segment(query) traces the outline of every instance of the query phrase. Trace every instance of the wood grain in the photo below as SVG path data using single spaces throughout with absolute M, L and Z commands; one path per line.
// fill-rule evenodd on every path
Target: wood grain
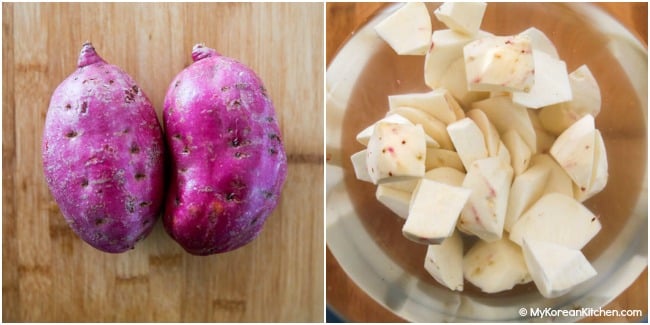
M 355 322 L 404 322 L 404 320 L 390 312 L 367 295 L 346 275 L 328 248 L 326 255 L 326 293 L 328 305 L 338 314 L 348 321 Z M 326 3 L 326 59 L 328 64 L 332 61 L 337 51 L 352 34 L 355 29 L 368 20 L 375 11 L 385 5 L 381 3 Z M 648 11 L 647 2 L 641 3 L 598 3 L 598 5 L 617 19 L 630 30 L 647 46 L 647 15 Z M 648 286 L 647 281 L 648 275 L 647 268 L 628 289 L 604 308 L 611 310 L 636 309 L 641 310 L 645 316 L 648 312 Z M 583 320 L 585 322 L 638 322 L 640 317 L 624 317 L 620 318 L 606 317 L 591 317 Z
M 3 311 L 2 322 L 237 322 L 315 322 L 323 319 L 323 130 L 323 5 L 319 3 L 222 3 L 214 4 L 166 3 L 162 4 L 118 3 L 3 3 L 3 202 Z M 46 186 L 41 168 L 40 147 L 43 126 L 50 97 L 55 87 L 74 70 L 81 43 L 90 39 L 100 54 L 108 61 L 121 67 L 131 75 L 150 98 L 160 118 L 164 95 L 171 79 L 191 62 L 190 50 L 195 43 L 201 42 L 243 62 L 258 72 L 275 104 L 289 160 L 289 172 L 281 202 L 258 239 L 239 250 L 209 257 L 198 257 L 187 254 L 167 235 L 159 222 L 150 236 L 128 253 L 116 255 L 99 252 L 81 241 L 66 225 Z

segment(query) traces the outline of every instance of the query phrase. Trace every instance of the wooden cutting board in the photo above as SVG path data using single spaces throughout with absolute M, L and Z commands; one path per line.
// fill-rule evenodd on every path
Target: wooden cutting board
M 403 322 L 404 320 L 378 304 L 358 287 L 345 273 L 333 255 L 328 249 L 326 253 L 326 287 L 327 303 L 347 321 L 356 322 Z M 386 4 L 382 3 L 327 3 L 326 8 L 326 59 L 329 65 L 338 50 L 357 27 L 366 22 L 373 13 Z M 648 12 L 647 3 L 598 3 L 598 5 L 616 18 L 647 46 L 648 32 Z M 646 318 L 648 311 L 648 275 L 647 268 L 628 289 L 602 309 L 609 310 L 619 310 L 632 309 L 641 310 Z M 583 322 L 638 322 L 640 317 L 587 317 Z
M 323 86 L 323 4 L 275 3 L 164 4 L 100 3 L 31 4 L 3 3 L 3 202 L 3 253 L 2 322 L 9 322 L 164 322 L 283 321 L 318 322 L 323 320 Z M 59 83 L 75 70 L 79 50 L 85 40 L 90 40 L 104 59 L 123 68 L 136 80 L 152 101 L 160 119 L 164 95 L 172 78 L 191 62 L 191 47 L 201 42 L 243 62 L 258 72 L 275 104 L 289 160 L 289 172 L 280 205 L 269 219 L 263 232 L 254 242 L 236 251 L 207 257 L 188 255 L 167 235 L 159 221 L 151 235 L 128 253 L 116 255 L 103 253 L 82 242 L 66 225 L 44 182 L 40 155 L 41 135 L 51 94 Z

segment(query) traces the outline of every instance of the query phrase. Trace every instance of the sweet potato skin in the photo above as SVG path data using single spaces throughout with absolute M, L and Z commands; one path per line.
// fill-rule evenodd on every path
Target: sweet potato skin
M 137 242 L 149 234 L 160 214 L 164 195 L 164 147 L 162 130 L 154 109 L 148 98 L 132 78 L 117 66 L 109 64 L 100 57 L 89 42 L 83 45 L 78 64 L 78 68 L 57 87 L 52 96 L 46 118 L 41 148 L 44 172 L 47 184 L 66 221 L 78 236 L 92 246 L 104 252 L 119 253 L 132 249 Z
M 194 63 L 178 74 L 169 87 L 164 104 L 163 122 L 172 165 L 171 177 L 163 220 L 166 231 L 189 253 L 197 255 L 207 255 L 231 251 L 248 243 L 258 236 L 266 220 L 278 203 L 287 172 L 287 162 L 274 107 L 259 77 L 249 68 L 233 59 L 220 55 L 212 49 L 198 45 L 193 50 Z

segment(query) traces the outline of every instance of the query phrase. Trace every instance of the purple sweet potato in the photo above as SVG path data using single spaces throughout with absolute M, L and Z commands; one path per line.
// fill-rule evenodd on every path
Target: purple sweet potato
M 193 63 L 177 75 L 170 85 L 164 103 L 163 123 L 172 164 L 172 174 L 163 220 L 167 232 L 188 252 L 197 255 L 207 255 L 229 251 L 249 243 L 260 233 L 266 220 L 278 203 L 287 172 L 287 162 L 274 107 L 259 77 L 249 68 L 233 59 L 220 55 L 214 50 L 197 44 L 192 51 Z
M 43 167 L 48 186 L 67 223 L 86 242 L 97 249 L 111 253 L 120 253 L 134 247 L 135 243 L 149 234 L 161 211 L 164 194 L 164 145 L 161 127 L 153 107 L 148 98 L 132 78 L 117 66 L 109 64 L 100 57 L 90 43 L 84 43 L 78 61 L 78 69 L 63 81 L 53 93 L 47 114 L 42 144 Z

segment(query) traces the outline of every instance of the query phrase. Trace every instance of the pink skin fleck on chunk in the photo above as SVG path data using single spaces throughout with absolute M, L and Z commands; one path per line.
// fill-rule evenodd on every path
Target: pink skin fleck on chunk
M 482 223 L 477 210 L 476 210 L 475 206 L 472 205 L 471 208 L 472 213 L 476 222 L 478 225 L 482 225 Z
M 489 194 L 490 198 L 494 198 L 498 195 L 497 194 L 494 188 L 490 186 L 489 189 Z

